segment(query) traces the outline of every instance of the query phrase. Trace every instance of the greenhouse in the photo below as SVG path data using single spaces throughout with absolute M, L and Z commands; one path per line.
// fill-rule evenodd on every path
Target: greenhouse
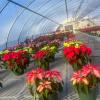
M 0 100 L 100 100 L 100 0 L 0 0 Z

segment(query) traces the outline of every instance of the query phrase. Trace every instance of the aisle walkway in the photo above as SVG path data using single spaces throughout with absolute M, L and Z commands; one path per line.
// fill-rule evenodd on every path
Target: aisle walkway
M 32 97 L 29 92 L 26 86 L 25 81 L 25 75 L 19 76 L 20 77 L 15 76 L 11 73 L 5 70 L 2 72 L 0 72 L 0 77 L 2 76 L 4 80 L 3 79 L 4 86 L 1 90 L 0 88 L 0 100 L 32 100 Z M 79 100 L 77 93 L 75 93 L 71 87 L 70 80 L 71 75 L 72 73 L 72 69 L 70 65 L 65 63 L 63 57 L 61 50 L 56 56 L 56 58 L 54 62 L 50 64 L 50 68 L 53 69 L 58 69 L 61 73 L 63 77 L 64 82 L 65 84 L 64 83 L 64 88 L 63 92 L 59 95 L 59 100 Z M 75 37 L 78 39 L 80 39 L 86 42 L 88 41 L 85 40 L 87 36 L 83 34 L 81 34 Z M 89 41 L 88 44 L 88 45 L 95 49 L 93 45 L 95 44 L 91 44 Z M 33 64 L 30 64 L 30 66 L 28 70 L 32 69 L 33 68 Z M 98 94 L 98 99 L 96 100 L 100 100 L 100 95 L 99 96 Z M 99 91 L 99 95 L 100 93 L 100 88 L 98 88 Z M 94 40 L 92 39 L 88 40 L 90 41 Z M 100 64 L 100 62 L 98 61 L 96 62 Z

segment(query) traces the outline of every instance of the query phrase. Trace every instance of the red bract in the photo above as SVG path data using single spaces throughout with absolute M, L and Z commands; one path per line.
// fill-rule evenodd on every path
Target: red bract
M 2 59 L 3 61 L 7 61 L 10 60 L 11 55 L 9 54 L 11 53 L 8 53 L 4 55 Z
M 73 52 L 69 52 L 71 53 L 67 54 L 66 58 L 67 56 L 67 59 L 72 59 L 74 57 L 75 53 Z
M 75 49 L 72 47 L 74 46 L 69 46 L 71 47 L 65 47 L 63 51 L 65 56 L 66 55 Z
M 29 60 L 27 58 L 23 58 L 24 64 L 27 64 Z
M 22 61 L 19 59 L 17 59 L 16 62 L 17 65 L 21 66 L 22 65 Z
M 12 52 L 11 55 L 12 59 L 21 58 L 22 57 L 22 53 L 20 52 Z
M 92 51 L 91 48 L 88 48 L 87 50 L 87 54 L 90 55 L 91 55 Z
M 40 50 L 42 51 L 38 51 L 35 55 L 34 53 L 33 58 L 37 59 L 41 59 L 48 53 L 44 50 Z
M 79 54 L 81 50 L 79 49 L 81 48 L 74 48 L 74 52 L 77 54 Z

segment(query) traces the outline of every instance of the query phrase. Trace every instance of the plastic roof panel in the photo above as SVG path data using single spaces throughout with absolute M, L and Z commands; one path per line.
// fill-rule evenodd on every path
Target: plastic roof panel
M 92 20 L 98 25 L 100 25 L 100 0 L 0 0 L 0 35 L 1 33 L 0 41 L 0 45 L 4 45 L 1 47 L 5 48 L 7 46 L 12 46 L 18 43 L 22 42 L 27 38 L 33 36 L 33 38 L 34 38 L 42 34 L 48 33 L 56 30 L 56 28 L 66 20 L 72 18 L 77 21 L 77 20 L 81 20 L 85 18 L 85 17 L 89 17 Z

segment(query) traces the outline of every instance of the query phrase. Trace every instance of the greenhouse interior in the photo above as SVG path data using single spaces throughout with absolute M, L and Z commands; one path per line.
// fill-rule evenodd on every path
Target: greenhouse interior
M 0 100 L 100 100 L 100 0 L 0 0 Z

